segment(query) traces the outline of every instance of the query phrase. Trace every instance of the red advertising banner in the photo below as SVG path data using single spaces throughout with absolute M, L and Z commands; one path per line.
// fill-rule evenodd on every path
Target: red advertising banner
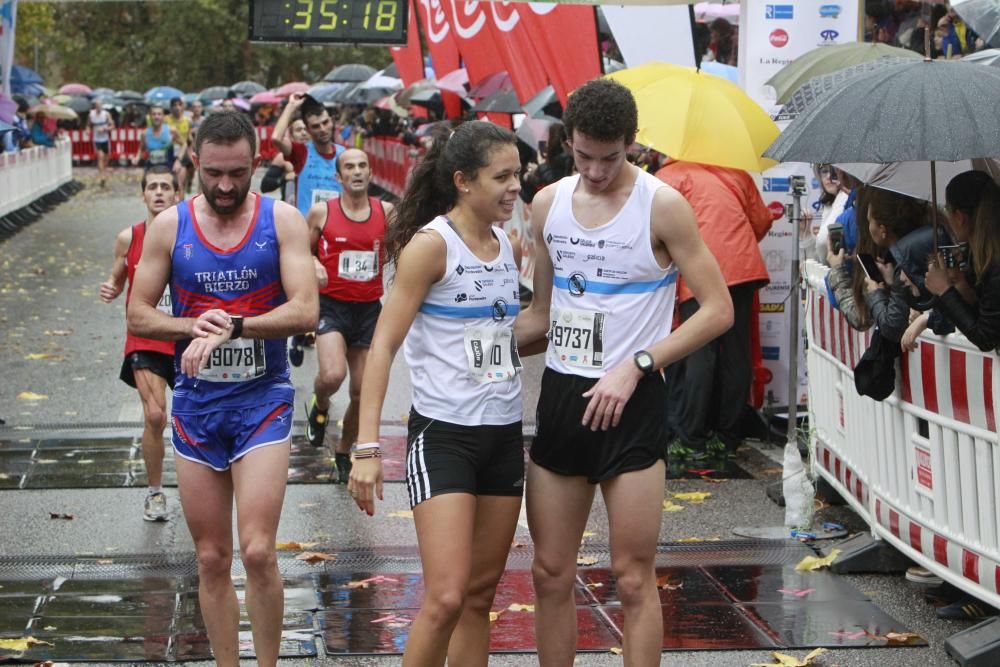
M 391 47 L 390 51 L 404 86 L 408 86 L 424 78 L 423 58 L 420 43 L 420 36 L 417 23 L 417 14 L 412 0 L 410 0 L 408 34 L 408 39 L 406 47 Z
M 570 92 L 587 81 L 600 75 L 601 71 L 595 12 L 594 6 L 558 4 L 532 2 L 519 4 L 520 16 L 527 33 L 536 50 L 539 62 L 543 64 L 560 101 L 565 106 Z
M 488 16 L 487 24 L 491 32 L 500 57 L 509 75 L 519 101 L 524 104 L 549 84 L 549 79 L 543 62 L 530 35 L 525 27 L 521 17 L 528 9 L 525 4 L 506 2 L 481 2 L 477 3 Z
M 420 24 L 436 74 L 440 76 L 459 68 L 459 56 L 458 45 L 452 34 L 452 30 L 442 6 L 442 0 L 415 0 L 420 16 Z M 461 102 L 457 95 L 441 92 L 447 118 L 455 118 L 461 114 Z
M 503 62 L 497 58 L 498 49 L 488 24 L 491 19 L 487 3 L 465 0 L 440 0 L 440 5 L 443 9 L 462 58 L 469 75 L 470 83 L 474 85 L 486 77 L 503 69 Z M 445 73 L 454 68 L 439 71 Z

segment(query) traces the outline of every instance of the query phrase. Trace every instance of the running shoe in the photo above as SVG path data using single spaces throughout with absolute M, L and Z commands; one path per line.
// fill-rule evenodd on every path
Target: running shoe
M 941 619 L 952 620 L 979 620 L 998 615 L 998 610 L 977 599 L 970 596 L 964 596 L 964 597 L 946 606 L 938 608 L 936 612 L 937 617 Z
M 335 458 L 337 474 L 337 483 L 344 484 L 348 484 L 352 465 L 350 454 L 342 453 L 335 453 Z
M 293 365 L 291 366 L 299 367 L 303 364 L 304 358 L 304 336 L 300 334 L 294 336 L 290 339 L 289 352 L 289 362 Z
M 934 586 L 942 584 L 943 580 L 928 569 L 917 566 L 911 566 L 906 570 L 905 577 L 908 581 L 923 585 Z
M 307 413 L 306 438 L 313 447 L 320 447 L 324 445 L 325 432 L 327 421 L 327 414 L 318 410 L 315 394 L 307 407 Z
M 667 445 L 667 451 L 668 459 L 682 460 L 691 457 L 696 451 L 683 445 L 679 439 L 675 439 Z
M 145 498 L 143 516 L 144 520 L 151 522 L 164 522 L 168 520 L 168 516 L 166 504 L 166 498 L 165 494 L 161 492 L 148 494 Z

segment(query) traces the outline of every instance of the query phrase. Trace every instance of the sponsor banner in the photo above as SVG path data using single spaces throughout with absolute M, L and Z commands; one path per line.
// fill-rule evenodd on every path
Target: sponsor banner
M 390 47 L 390 52 L 404 85 L 408 86 L 424 78 L 424 71 L 423 60 L 420 43 L 420 36 L 417 26 L 417 13 L 412 0 L 410 0 L 409 14 L 408 41 L 405 47 Z
M 603 6 L 602 11 L 621 51 L 624 61 L 629 68 L 649 62 L 658 61 L 691 67 L 695 65 L 689 8 L 685 6 L 653 6 L 645 7 Z
M 597 28 L 594 8 L 589 6 L 531 2 L 524 5 L 519 5 L 521 21 L 535 47 L 537 55 L 561 103 L 565 107 L 569 93 L 587 81 L 600 75 L 601 69 L 597 35 Z
M 491 18 L 488 3 L 470 2 L 463 0 L 440 0 L 440 5 L 443 9 L 465 66 L 468 72 L 470 83 L 474 85 L 488 76 L 504 69 L 504 63 L 497 58 L 498 50 L 492 33 L 487 24 Z
M 422 32 L 436 73 L 440 76 L 459 68 L 460 60 L 458 48 L 442 4 L 450 0 L 415 0 L 419 15 Z M 457 118 L 461 113 L 461 102 L 459 97 L 451 93 L 442 92 L 442 99 L 448 118 Z
M 487 17 L 487 25 L 491 33 L 499 55 L 510 77 L 519 101 L 524 104 L 549 84 L 543 60 L 536 51 L 535 42 L 528 31 L 522 18 L 523 14 L 530 13 L 530 7 L 497 1 L 475 3 L 482 7 Z

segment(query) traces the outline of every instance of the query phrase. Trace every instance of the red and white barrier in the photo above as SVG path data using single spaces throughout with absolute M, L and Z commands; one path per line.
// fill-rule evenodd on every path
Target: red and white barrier
M 16 153 L 0 153 L 0 217 L 30 204 L 37 199 L 55 190 L 71 180 L 72 176 L 72 149 L 70 141 L 63 138 L 56 138 L 55 148 L 37 147 L 28 148 Z
M 982 352 L 959 334 L 941 337 L 926 331 L 914 352 L 904 354 L 897 365 L 897 390 L 881 403 L 858 395 L 853 384 L 853 368 L 870 341 L 870 335 L 852 331 L 839 311 L 829 305 L 824 279 L 827 269 L 816 262 L 807 262 L 805 270 L 809 288 L 808 309 L 810 413 L 815 448 L 812 470 L 826 479 L 869 524 L 873 535 L 890 543 L 908 557 L 958 587 L 992 605 L 1000 607 L 1000 437 L 997 431 L 997 393 L 1000 369 L 995 354 Z
M 138 128 L 117 128 L 109 132 L 109 161 L 116 162 L 123 165 L 127 164 L 139 151 L 141 134 L 145 130 Z M 73 163 L 91 163 L 97 159 L 90 128 L 81 130 L 69 130 L 65 132 L 71 141 Z

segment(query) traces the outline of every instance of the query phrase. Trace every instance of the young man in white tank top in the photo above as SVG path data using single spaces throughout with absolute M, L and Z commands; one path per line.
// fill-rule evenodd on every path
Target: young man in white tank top
M 577 553 L 598 483 L 607 506 L 613 571 L 625 616 L 624 651 L 626 665 L 660 665 L 662 618 L 654 567 L 664 493 L 665 391 L 660 369 L 712 340 L 732 325 L 732 303 L 717 263 L 700 238 L 692 209 L 679 193 L 624 160 L 637 132 L 638 117 L 632 93 L 616 82 L 598 78 L 573 92 L 563 117 L 578 173 L 543 189 L 534 199 L 536 261 L 533 303 L 518 319 L 515 330 L 522 354 L 540 351 L 547 336 L 546 367 L 539 399 L 537 433 L 532 444 L 527 483 L 527 514 L 535 549 L 536 631 L 540 664 L 544 667 L 573 665 L 577 633 L 574 594 Z M 671 334 L 670 330 L 678 270 L 703 308 Z

